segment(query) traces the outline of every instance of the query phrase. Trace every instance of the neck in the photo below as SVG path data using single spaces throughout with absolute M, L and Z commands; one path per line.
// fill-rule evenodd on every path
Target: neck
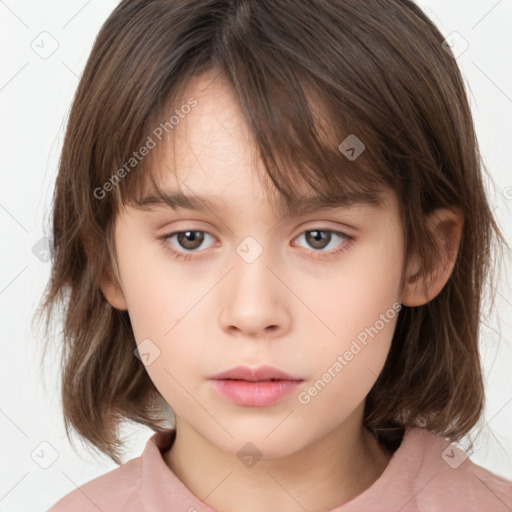
M 363 492 L 377 480 L 387 466 L 389 458 L 380 447 L 377 441 L 362 425 L 362 409 L 345 422 L 322 438 L 299 451 L 280 458 L 263 458 L 250 467 L 245 467 L 235 454 L 227 453 L 214 446 L 187 424 L 176 420 L 176 437 L 171 449 L 164 454 L 164 459 L 170 468 L 192 493 L 218 512 L 260 512 L 277 509 L 283 512 L 321 512 L 344 504 Z

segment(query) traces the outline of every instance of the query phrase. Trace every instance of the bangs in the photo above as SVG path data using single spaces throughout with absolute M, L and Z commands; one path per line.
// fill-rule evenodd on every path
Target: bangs
M 252 136 L 254 146 L 266 172 L 261 178 L 271 206 L 278 216 L 303 214 L 323 206 L 346 207 L 357 204 L 381 205 L 381 194 L 384 189 L 395 185 L 394 178 L 387 166 L 378 161 L 378 155 L 373 149 L 375 135 L 368 126 L 364 126 L 347 113 L 347 105 L 333 107 L 332 103 L 324 100 L 326 91 L 315 90 L 305 77 L 296 76 L 290 69 L 291 76 L 265 74 L 267 81 L 256 85 L 257 73 L 252 65 L 241 71 L 237 65 L 237 75 L 233 76 L 217 62 L 215 66 L 203 71 L 227 77 Z M 132 172 L 127 172 L 114 188 L 115 211 L 126 205 L 142 209 L 150 208 L 152 204 L 163 203 L 173 206 L 163 184 L 169 172 L 176 172 L 169 164 L 178 123 L 167 132 L 161 129 L 172 116 L 165 114 L 175 112 L 187 104 L 187 85 L 202 73 L 197 71 L 194 76 L 173 89 L 165 108 L 160 108 L 149 114 L 145 129 L 138 134 L 136 147 L 152 146 L 145 157 L 135 163 L 133 155 L 126 154 L 125 161 L 136 164 Z M 173 203 L 184 207 L 185 194 L 180 198 L 173 197 Z M 295 83 L 293 93 L 284 92 L 286 83 Z M 352 126 L 359 136 L 349 130 L 347 126 Z M 240 83 L 240 76 L 247 80 L 246 84 Z
M 401 125 L 398 116 L 392 117 L 383 105 L 385 72 L 367 47 L 364 63 L 355 56 L 361 52 L 361 43 L 349 33 L 354 29 L 341 18 L 332 20 L 339 28 L 329 36 L 338 39 L 332 50 L 336 55 L 328 55 L 329 48 L 311 48 L 306 44 L 310 28 L 303 18 L 294 19 L 293 10 L 281 17 L 280 24 L 262 25 L 275 17 L 275 13 L 261 11 L 270 8 L 265 2 L 221 4 L 218 12 L 213 4 L 205 4 L 204 14 L 199 7 L 195 16 L 189 16 L 186 3 L 166 4 L 151 33 L 132 34 L 128 26 L 113 49 L 123 48 L 124 54 L 110 57 L 124 66 L 108 70 L 119 78 L 102 102 L 109 105 L 109 113 L 98 121 L 97 133 L 110 133 L 110 139 L 97 145 L 94 187 L 110 188 L 109 198 L 115 198 L 111 208 L 116 211 L 128 203 L 139 204 L 146 191 L 162 192 L 161 177 L 156 175 L 163 152 L 179 127 L 179 119 L 175 114 L 187 105 L 187 86 L 205 71 L 225 78 L 232 88 L 266 173 L 262 178 L 270 200 L 278 212 L 297 210 L 305 196 L 312 197 L 331 205 L 364 202 L 378 204 L 380 192 L 385 185 L 395 188 L 402 184 L 388 154 L 404 159 L 412 150 L 405 137 L 397 137 L 398 133 L 406 131 L 406 121 Z M 146 13 L 143 9 L 135 15 L 141 18 L 133 26 L 147 24 Z M 132 156 L 146 146 L 152 146 L 140 160 Z M 377 30 L 372 35 L 385 44 L 384 35 Z M 311 21 L 319 15 L 311 8 Z M 378 89 L 380 100 L 371 100 Z M 150 60 L 146 50 L 153 52 Z

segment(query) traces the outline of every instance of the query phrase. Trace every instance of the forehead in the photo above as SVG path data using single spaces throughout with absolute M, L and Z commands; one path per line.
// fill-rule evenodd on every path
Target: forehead
M 164 139 L 152 156 L 152 164 L 142 191 L 134 201 L 129 201 L 137 208 L 148 210 L 165 207 L 201 211 L 209 210 L 219 212 L 225 208 L 226 199 L 236 190 L 248 185 L 253 189 L 257 182 L 277 215 L 300 215 L 324 209 L 364 205 L 382 208 L 388 193 L 383 186 L 365 186 L 363 177 L 355 186 L 343 180 L 344 165 L 348 164 L 337 150 L 337 136 L 326 128 L 323 133 L 325 143 L 335 147 L 339 160 L 339 186 L 332 186 L 320 175 L 313 186 L 302 179 L 300 166 L 285 164 L 278 171 L 279 176 L 285 178 L 284 186 L 278 190 L 259 158 L 258 145 L 254 138 L 232 87 L 223 74 L 212 69 L 204 72 L 190 80 L 172 107 L 177 109 L 193 100 L 197 104 L 186 115 L 182 115 L 169 136 Z M 323 122 L 327 117 L 319 101 L 312 105 L 316 116 Z M 269 130 L 272 123 L 269 118 Z

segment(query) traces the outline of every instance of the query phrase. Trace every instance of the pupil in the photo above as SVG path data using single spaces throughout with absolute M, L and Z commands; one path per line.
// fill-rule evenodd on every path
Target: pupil
M 308 238 L 308 242 L 312 247 L 317 248 L 323 248 L 328 245 L 331 237 L 330 233 L 325 231 L 317 230 L 307 232 L 306 237 Z
M 189 249 L 194 249 L 198 248 L 201 244 L 204 238 L 203 234 L 197 231 L 189 231 L 183 232 L 178 234 L 178 241 L 184 248 Z

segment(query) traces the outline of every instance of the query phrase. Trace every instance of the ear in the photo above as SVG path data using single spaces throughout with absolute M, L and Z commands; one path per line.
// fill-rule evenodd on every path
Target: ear
M 427 218 L 427 223 L 438 248 L 438 259 L 430 275 L 426 279 L 421 275 L 419 262 L 416 256 L 407 267 L 404 288 L 402 294 L 402 304 L 411 307 L 423 305 L 437 296 L 445 286 L 453 270 L 457 256 L 461 239 L 464 222 L 464 218 L 461 208 L 450 209 L 443 208 L 434 211 Z
M 106 270 L 103 275 L 102 280 L 100 284 L 100 288 L 107 301 L 111 304 L 110 305 L 119 310 L 126 310 L 128 309 L 126 300 L 124 294 L 118 285 L 117 286 L 111 272 Z

